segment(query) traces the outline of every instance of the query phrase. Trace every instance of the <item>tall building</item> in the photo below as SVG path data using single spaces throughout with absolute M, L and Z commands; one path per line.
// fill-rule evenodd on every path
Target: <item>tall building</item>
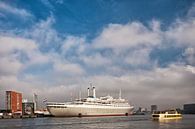
M 183 109 L 184 109 L 184 113 L 187 114 L 195 114 L 195 103 L 193 104 L 184 104 Z
M 22 111 L 22 94 L 14 91 L 6 91 L 6 106 L 7 110 L 10 110 L 12 112 Z
M 154 113 L 152 112 L 157 111 L 157 105 L 151 105 L 151 113 Z

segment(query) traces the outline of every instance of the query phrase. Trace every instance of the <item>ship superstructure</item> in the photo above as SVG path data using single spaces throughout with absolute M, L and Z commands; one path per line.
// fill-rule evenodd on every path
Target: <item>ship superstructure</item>
M 130 106 L 130 105 L 127 100 L 121 98 L 121 91 L 118 99 L 114 99 L 113 97 L 108 95 L 108 96 L 97 98 L 96 95 L 95 87 L 91 87 L 87 89 L 89 90 L 87 91 L 88 95 L 87 98 L 83 98 L 77 99 L 74 101 L 62 103 L 52 102 L 46 102 L 48 111 L 54 116 L 67 117 L 79 116 L 77 117 L 94 116 L 127 116 L 131 114 L 132 114 L 133 106 Z M 90 90 L 92 93 L 92 95 L 90 95 Z

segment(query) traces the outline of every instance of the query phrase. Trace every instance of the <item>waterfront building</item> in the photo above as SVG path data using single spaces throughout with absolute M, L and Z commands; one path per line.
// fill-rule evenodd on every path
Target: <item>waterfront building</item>
M 184 104 L 183 109 L 184 109 L 184 113 L 187 114 L 195 114 L 195 103 L 193 104 Z
M 154 113 L 152 112 L 157 111 L 157 105 L 151 105 L 151 113 Z
M 19 93 L 15 91 L 6 91 L 6 109 L 11 111 L 13 114 L 13 112 L 22 111 L 22 93 Z
M 22 115 L 34 115 L 34 102 L 23 101 L 22 106 Z
M 141 108 L 141 112 L 147 112 L 147 108 Z

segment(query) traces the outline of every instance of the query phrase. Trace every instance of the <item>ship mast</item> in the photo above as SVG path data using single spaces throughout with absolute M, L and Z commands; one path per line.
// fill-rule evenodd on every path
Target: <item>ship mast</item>
M 81 102 L 81 91 L 79 91 L 79 99 Z
M 119 95 L 119 99 L 121 99 L 121 90 L 120 88 Z

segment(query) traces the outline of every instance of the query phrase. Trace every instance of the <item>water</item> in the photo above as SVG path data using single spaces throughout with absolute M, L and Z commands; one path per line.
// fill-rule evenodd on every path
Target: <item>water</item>
M 150 115 L 147 115 L 143 116 L 138 116 L 118 117 L 96 117 L 80 118 L 74 117 L 76 118 L 61 118 L 53 117 L 43 118 L 13 119 L 0 119 L 0 129 L 80 129 L 78 128 L 85 129 L 195 129 L 195 115 L 183 115 L 183 118 L 180 120 L 173 120 L 161 122 L 157 121 L 152 121 Z

